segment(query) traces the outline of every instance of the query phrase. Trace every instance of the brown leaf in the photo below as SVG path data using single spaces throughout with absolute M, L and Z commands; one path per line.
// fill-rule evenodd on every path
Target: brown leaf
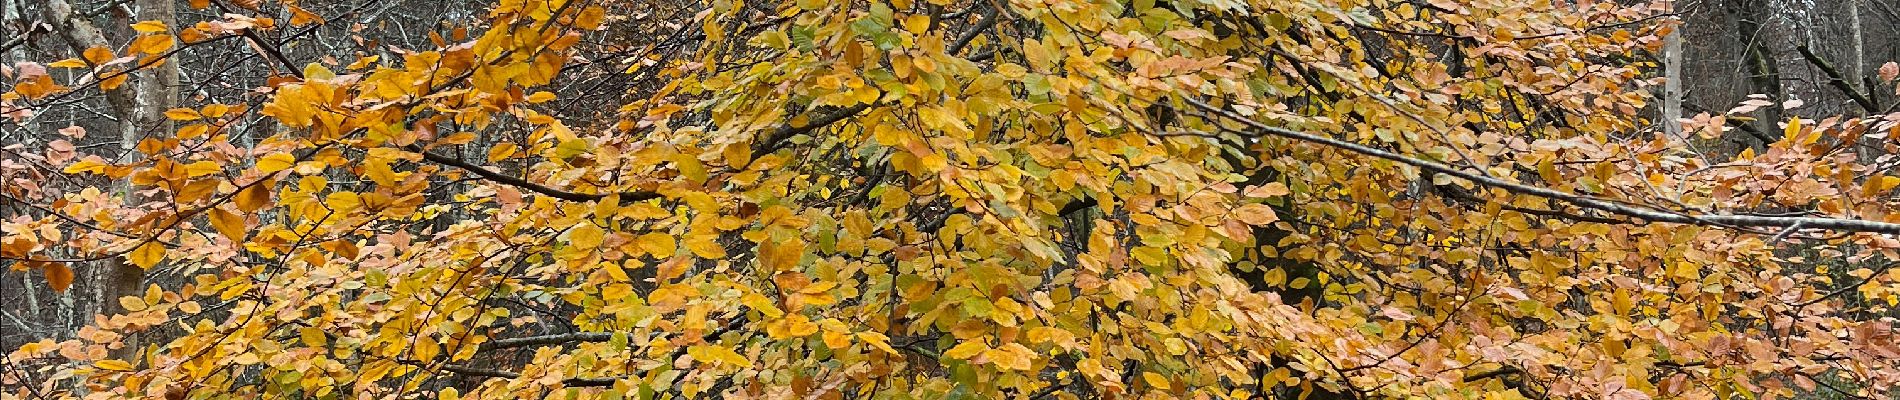
M 70 288 L 75 278 L 74 272 L 67 266 L 57 263 L 43 263 L 40 267 L 41 271 L 44 273 L 50 287 L 56 291 L 62 292 Z

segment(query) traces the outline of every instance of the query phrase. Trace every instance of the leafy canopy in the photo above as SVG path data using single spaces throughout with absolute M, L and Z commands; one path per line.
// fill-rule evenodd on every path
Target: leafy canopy
M 91 188 L 73 193 L 9 188 L 9 196 L 45 200 L 49 214 L 5 220 L 4 257 L 63 288 L 85 260 L 120 258 L 193 278 L 119 300 L 129 313 L 101 319 L 73 340 L 30 343 L 12 356 L 68 359 L 47 386 L 81 381 L 93 397 L 379 397 L 432 392 L 440 396 L 954 398 L 1134 397 L 1243 398 L 1308 393 L 1407 398 L 1729 398 L 1839 389 L 1878 397 L 1900 380 L 1889 308 L 1900 298 L 1894 161 L 1897 115 L 1786 121 L 1783 140 L 1733 156 L 1710 146 L 1735 112 L 1686 120 L 1693 137 L 1667 138 L 1642 113 L 1650 99 L 1649 58 L 1669 26 L 1660 6 L 1609 2 L 1340 0 L 711 2 L 684 8 L 675 24 L 611 1 L 499 0 L 483 23 L 422 48 L 345 63 L 295 65 L 246 104 L 201 103 L 165 113 L 179 128 L 138 144 L 144 158 L 127 164 L 52 147 L 41 160 L 66 173 L 130 181 L 138 196 Z M 266 18 L 233 14 L 189 27 L 139 23 L 136 42 L 18 70 L 3 105 L 17 118 L 69 94 L 121 84 L 126 72 L 162 61 L 168 50 L 285 26 Z M 617 108 L 579 116 L 554 111 L 563 100 L 587 96 L 565 71 L 582 63 L 619 63 L 614 72 L 647 83 L 611 94 Z M 621 59 L 603 59 L 596 36 L 630 30 L 661 39 Z M 126 360 L 107 357 L 132 334 L 163 331 Z M 255 144 L 231 139 L 253 123 L 275 131 Z M 76 81 L 58 81 L 46 69 L 75 71 Z

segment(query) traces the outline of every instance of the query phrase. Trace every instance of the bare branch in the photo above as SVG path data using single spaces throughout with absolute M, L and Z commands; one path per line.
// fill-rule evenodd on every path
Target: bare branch
M 458 159 L 429 152 L 417 145 L 411 144 L 403 148 L 409 151 L 419 153 L 428 161 L 450 166 L 470 172 L 491 181 L 528 190 L 533 192 L 568 201 L 596 201 L 616 194 L 620 195 L 620 202 L 625 203 L 655 199 L 663 196 L 654 191 L 637 191 L 602 194 L 595 194 L 571 192 L 554 188 L 528 181 L 522 178 L 507 175 L 472 164 Z
M 479 346 L 477 351 L 486 351 L 510 348 L 548 345 L 578 342 L 604 342 L 610 340 L 613 334 L 605 332 L 574 332 L 576 333 L 557 334 L 503 339 L 484 343 Z
M 1814 229 L 1854 232 L 1900 234 L 1900 224 L 1856 219 L 1708 214 L 1695 215 L 1672 211 L 1639 208 L 1592 197 L 1561 192 L 1547 188 L 1528 185 L 1479 175 L 1441 163 L 1419 159 L 1359 144 L 1263 124 L 1195 99 L 1188 98 L 1183 101 L 1212 114 L 1241 123 L 1258 132 L 1264 134 L 1324 145 L 1352 152 L 1398 162 L 1428 171 L 1450 175 L 1482 185 L 1501 189 L 1514 193 L 1558 200 L 1583 208 L 1654 222 L 1726 227 L 1769 227 L 1784 228 L 1797 225 Z
M 1863 109 L 1871 113 L 1881 113 L 1879 106 L 1864 94 L 1855 89 L 1843 75 L 1830 63 L 1813 52 L 1809 46 L 1801 45 L 1796 48 L 1803 58 L 1811 64 L 1819 68 L 1829 79 L 1828 84 L 1842 92 Z

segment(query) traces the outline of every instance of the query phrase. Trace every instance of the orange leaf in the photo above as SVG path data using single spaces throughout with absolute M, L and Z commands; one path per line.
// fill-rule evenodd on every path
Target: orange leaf
M 110 61 L 115 58 L 115 54 L 109 48 L 98 46 L 88 48 L 82 52 L 82 57 L 92 65 L 100 65 Z
M 1235 211 L 1236 217 L 1241 221 L 1250 225 L 1261 226 L 1269 224 L 1278 220 L 1277 215 L 1270 207 L 1262 204 L 1246 204 Z
M 208 211 L 207 217 L 214 229 L 225 236 L 235 241 L 242 241 L 245 237 L 245 222 L 242 217 L 230 212 L 217 208 L 213 208 Z
M 1279 182 L 1269 182 L 1269 183 L 1252 188 L 1246 192 L 1246 196 L 1258 198 L 1263 197 L 1269 197 L 1282 196 L 1290 193 L 1287 187 L 1283 184 Z
M 168 28 L 163 22 L 155 20 L 150 21 L 144 21 L 133 24 L 131 26 L 134 30 L 143 33 L 160 32 L 168 30 Z
M 263 208 L 270 203 L 271 196 L 271 192 L 275 182 L 262 182 L 247 188 L 239 192 L 234 199 L 239 210 L 246 212 L 254 212 Z
M 71 269 L 61 264 L 55 263 L 47 263 L 42 266 L 42 271 L 45 275 L 48 282 L 52 289 L 56 291 L 62 292 L 68 289 L 72 284 L 75 278 L 74 273 Z

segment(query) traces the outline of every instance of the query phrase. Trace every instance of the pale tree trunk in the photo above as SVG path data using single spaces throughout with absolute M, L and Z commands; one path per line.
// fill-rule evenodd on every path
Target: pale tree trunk
M 1857 84 L 1866 79 L 1864 68 L 1866 64 L 1865 55 L 1866 50 L 1860 14 L 1860 0 L 1847 0 L 1847 15 L 1848 19 L 1852 62 L 1847 71 L 1852 78 L 1851 84 Z M 1872 90 L 1873 85 L 1864 85 L 1867 89 Z
M 177 106 L 177 97 L 180 74 L 178 64 L 172 60 L 167 60 L 142 73 L 137 87 L 139 108 L 137 124 L 141 128 L 153 133 L 168 134 L 173 131 L 173 125 L 164 115 L 165 111 Z M 139 0 L 135 2 L 138 21 L 158 21 L 172 27 L 177 25 L 172 0 Z
M 147 132 L 169 132 L 169 124 L 164 121 L 164 111 L 176 105 L 176 89 L 179 73 L 175 63 L 167 61 L 158 68 L 134 74 L 136 81 L 104 92 L 114 118 L 113 126 L 119 140 L 120 163 L 136 162 L 144 157 L 136 148 Z M 103 268 L 89 268 L 88 279 L 95 283 L 98 290 L 93 300 L 101 314 L 110 316 L 126 312 L 117 299 L 128 296 L 137 296 L 143 293 L 146 271 L 121 257 L 104 263 Z M 78 53 L 92 47 L 115 48 L 114 43 L 66 0 L 46 0 L 45 17 Z M 139 18 L 146 20 L 159 20 L 170 26 L 176 25 L 172 3 L 160 0 L 138 0 Z M 113 357 L 137 363 L 140 344 L 135 338 L 127 338 L 121 342 L 122 347 L 112 352 Z M 129 181 L 115 182 L 114 189 L 130 203 L 141 205 L 149 200 L 134 193 Z
M 177 97 L 180 73 L 176 60 L 163 60 L 162 62 L 136 74 L 137 79 L 135 90 L 136 107 L 131 117 L 135 125 L 133 131 L 121 138 L 122 162 L 136 162 L 145 157 L 136 150 L 137 142 L 148 136 L 169 136 L 175 126 L 163 113 L 178 105 Z M 117 299 L 126 296 L 139 296 L 144 293 L 146 274 L 145 269 L 119 258 L 111 261 L 104 288 L 107 314 L 125 313 Z M 137 21 L 158 21 L 169 27 L 178 27 L 172 0 L 137 0 L 135 4 Z M 123 347 L 112 353 L 114 357 L 137 363 L 143 342 L 136 337 L 128 337 L 122 342 Z M 128 182 L 124 191 L 127 200 L 139 204 L 153 200 L 130 192 Z
M 1682 103 L 1683 99 L 1682 78 L 1683 54 L 1681 24 L 1676 24 L 1664 38 L 1663 56 L 1665 81 L 1661 108 L 1661 122 L 1667 137 L 1680 140 L 1685 139 L 1683 129 L 1679 119 L 1682 115 Z M 1675 10 L 1676 4 L 1672 1 L 1669 6 L 1671 10 Z
M 61 35 L 77 53 L 83 53 L 88 47 L 111 47 L 110 43 L 100 30 L 82 15 L 67 0 L 47 0 L 43 8 L 45 21 L 52 24 L 55 32 Z M 136 102 L 132 88 L 127 85 L 122 85 L 114 89 L 104 91 L 106 100 L 115 115 L 113 123 L 114 133 L 123 139 L 136 137 Z

